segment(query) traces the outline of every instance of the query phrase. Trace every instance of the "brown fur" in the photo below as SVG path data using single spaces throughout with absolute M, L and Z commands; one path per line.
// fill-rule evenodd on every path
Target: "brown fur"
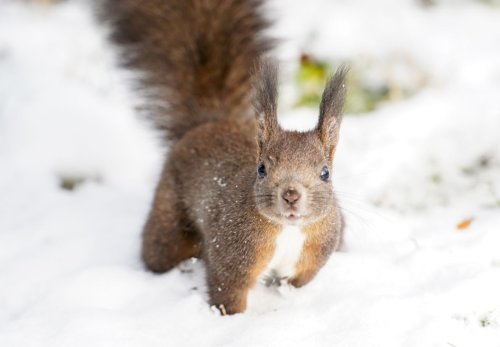
M 251 69 L 262 53 L 272 46 L 270 41 L 258 34 L 269 25 L 258 13 L 262 0 L 104 0 L 102 15 L 115 29 L 112 34 L 114 41 L 126 48 L 125 62 L 126 66 L 143 71 L 142 85 L 150 97 L 148 107 L 158 127 L 165 130 L 169 140 L 177 141 L 189 130 L 203 123 L 229 118 L 236 119 L 250 115 L 251 91 Z
M 317 129 L 305 133 L 284 131 L 278 125 L 276 112 L 277 96 L 277 69 L 274 63 L 262 62 L 254 86 L 256 119 L 249 118 L 251 87 L 250 72 L 269 44 L 260 38 L 260 32 L 267 25 L 258 14 L 259 0 L 174 0 L 168 1 L 108 0 L 106 11 L 115 24 L 114 39 L 130 48 L 129 65 L 147 72 L 144 85 L 153 88 L 155 96 L 169 102 L 169 109 L 155 109 L 159 124 L 173 141 L 169 157 L 166 161 L 143 235 L 143 260 L 149 269 L 156 272 L 168 271 L 189 257 L 203 257 L 206 263 L 210 302 L 226 314 L 245 311 L 248 291 L 254 286 L 271 259 L 276 246 L 275 241 L 285 224 L 299 224 L 306 235 L 306 242 L 294 275 L 287 280 L 297 288 L 308 283 L 325 263 L 332 251 L 338 248 L 343 230 L 342 217 L 334 195 L 330 179 L 322 180 L 319 175 L 327 166 L 330 170 L 337 141 L 344 95 L 345 70 L 340 70 L 325 88 Z M 293 206 L 282 198 L 291 192 L 300 198 Z M 256 172 L 265 164 L 265 177 Z

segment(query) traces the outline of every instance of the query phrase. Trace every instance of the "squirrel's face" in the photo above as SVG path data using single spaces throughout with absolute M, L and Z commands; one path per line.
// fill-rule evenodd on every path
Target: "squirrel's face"
M 286 132 L 280 129 L 279 133 L 268 143 L 261 154 L 260 159 L 255 169 L 256 180 L 254 187 L 254 198 L 259 212 L 266 217 L 280 224 L 293 224 L 304 225 L 312 223 L 322 218 L 329 212 L 334 203 L 333 185 L 331 179 L 331 163 L 325 152 L 317 132 L 300 133 L 296 132 Z
M 254 199 L 259 212 L 266 217 L 280 224 L 310 224 L 322 218 L 331 211 L 331 207 L 335 205 L 331 175 L 331 166 L 337 143 L 345 95 L 344 79 L 347 71 L 343 67 L 329 80 L 322 96 L 318 125 L 314 130 L 307 132 L 288 132 L 280 128 L 277 119 L 277 70 L 276 65 L 263 61 L 256 86 L 256 95 L 255 106 L 257 122 L 258 161 L 255 170 L 256 179 L 254 187 Z

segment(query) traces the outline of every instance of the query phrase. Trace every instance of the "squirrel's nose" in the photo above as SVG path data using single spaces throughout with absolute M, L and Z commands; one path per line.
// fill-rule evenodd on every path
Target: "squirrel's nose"
M 297 190 L 293 188 L 289 188 L 282 194 L 282 198 L 290 205 L 293 205 L 299 200 L 301 196 Z

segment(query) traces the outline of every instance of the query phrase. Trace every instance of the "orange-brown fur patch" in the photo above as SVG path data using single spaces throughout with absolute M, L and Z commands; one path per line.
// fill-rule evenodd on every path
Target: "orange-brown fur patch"
M 340 244 L 341 234 L 341 228 L 336 228 L 337 233 L 331 231 L 332 216 L 329 216 L 317 222 L 305 227 L 302 231 L 306 234 L 306 238 L 301 256 L 296 266 L 296 271 L 294 277 L 289 280 L 290 284 L 296 287 L 302 287 L 313 279 L 328 259 L 332 251 L 336 250 Z M 341 220 L 336 220 L 333 225 L 340 226 Z

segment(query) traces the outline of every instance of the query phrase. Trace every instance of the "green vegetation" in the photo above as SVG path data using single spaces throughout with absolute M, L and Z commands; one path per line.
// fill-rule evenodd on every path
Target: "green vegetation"
M 488 318 L 489 317 L 484 317 L 479 320 L 479 322 L 481 327 L 486 327 L 490 325 L 491 325 L 491 323 Z
M 375 86 L 370 86 L 364 83 L 361 75 L 357 70 L 352 70 L 348 80 L 348 90 L 349 92 L 347 97 L 345 109 L 347 114 L 357 114 L 369 112 L 375 110 L 379 104 L 391 99 L 391 91 L 389 85 Z
M 75 177 L 63 176 L 59 178 L 60 182 L 60 187 L 65 190 L 72 191 L 74 190 L 85 181 L 85 179 L 81 177 Z
M 59 179 L 59 184 L 60 188 L 65 189 L 63 190 L 73 191 L 75 190 L 84 183 L 88 181 L 98 182 L 101 180 L 97 177 L 88 177 L 76 175 L 61 175 L 57 178 Z
M 296 80 L 299 90 L 300 95 L 298 100 L 296 106 L 317 107 L 321 100 L 321 94 L 327 79 L 332 70 L 327 62 L 314 59 L 310 55 L 303 54 L 300 59 L 300 64 Z
M 362 68 L 362 64 L 357 64 L 349 63 L 350 69 L 347 82 L 348 86 L 348 92 L 345 109 L 347 114 L 359 114 L 373 111 L 382 103 L 387 101 L 400 99 L 411 95 L 413 91 L 407 91 L 398 84 L 387 79 L 378 84 L 368 83 L 366 78 L 367 70 Z M 299 68 L 297 72 L 295 81 L 298 92 L 298 96 L 295 105 L 297 107 L 310 107 L 317 108 L 320 102 L 323 89 L 327 79 L 335 70 L 332 66 L 329 62 L 317 59 L 307 54 L 303 54 L 300 59 Z

